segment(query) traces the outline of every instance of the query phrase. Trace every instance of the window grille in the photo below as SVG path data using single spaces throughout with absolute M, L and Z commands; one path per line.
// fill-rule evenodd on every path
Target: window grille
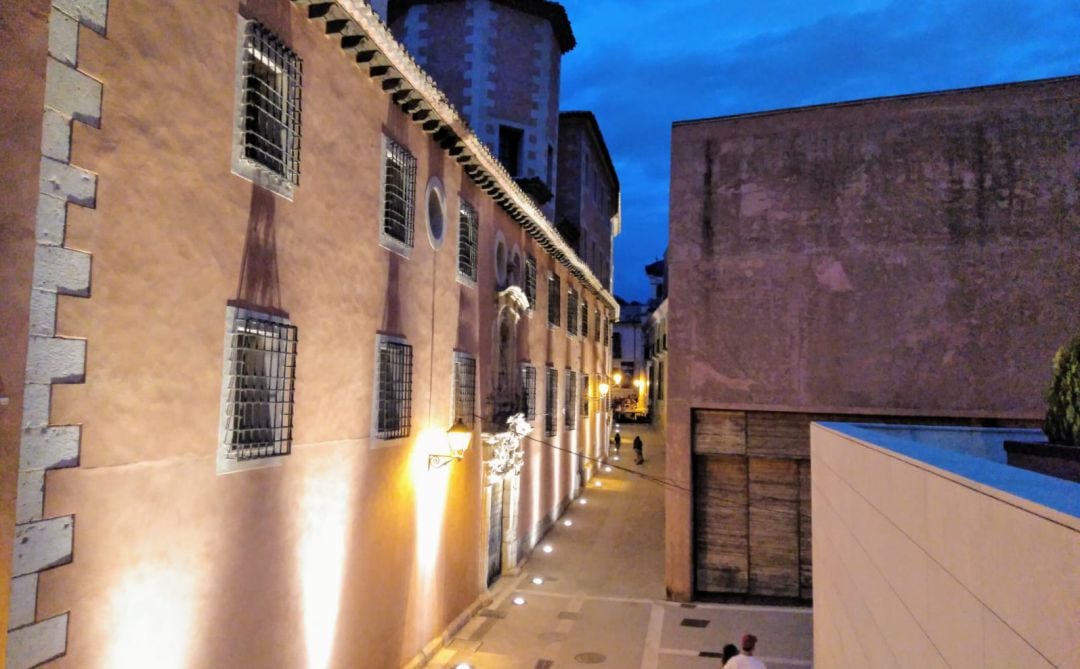
M 587 374 L 582 374 L 581 395 L 581 407 L 582 417 L 587 418 L 589 415 L 589 405 L 590 399 L 589 395 L 590 387 L 590 380 Z
M 248 21 L 244 28 L 242 59 L 242 92 L 241 101 L 242 156 L 259 165 L 292 184 L 299 184 L 300 129 L 302 64 L 300 58 L 258 22 Z
M 568 431 L 576 429 L 577 395 L 577 382 L 576 373 L 571 370 L 566 370 L 565 399 L 564 409 L 565 427 Z
M 595 309 L 594 312 L 594 341 L 599 342 L 601 337 L 601 321 L 599 309 Z
M 410 435 L 411 420 L 412 347 L 403 343 L 386 340 L 379 343 L 378 362 L 378 395 L 377 418 L 377 437 L 384 439 L 406 437 Z
M 554 436 L 557 431 L 556 409 L 557 399 L 557 371 L 552 367 L 548 367 L 546 376 L 545 409 L 545 436 Z
M 416 159 L 406 148 L 388 137 L 385 138 L 383 235 L 409 247 L 413 247 L 416 168 Z
M 548 311 L 549 325 L 553 327 L 558 327 L 560 323 L 561 311 L 561 295 L 560 280 L 558 276 L 550 273 L 548 281 Z
M 297 328 L 291 325 L 253 317 L 234 317 L 229 335 L 228 389 L 224 435 L 226 458 L 239 461 L 285 455 L 291 452 L 297 335 Z
M 459 353 L 454 356 L 454 420 L 461 419 L 466 426 L 473 426 L 475 413 L 476 362 L 474 358 Z
M 586 302 L 582 299 L 580 310 L 580 321 L 581 331 L 580 333 L 583 339 L 587 338 L 589 334 L 588 311 L 588 307 Z
M 521 370 L 521 383 L 523 398 L 523 407 L 526 420 L 531 421 L 535 420 L 536 416 L 536 368 L 530 365 L 522 365 Z
M 458 261 L 458 275 L 474 282 L 477 280 L 478 256 L 478 215 L 475 209 L 463 199 L 460 204 L 459 226 Z
M 535 258 L 528 256 L 526 260 L 525 272 L 524 291 L 529 303 L 529 311 L 534 311 L 535 309 L 537 290 L 537 266 Z
M 578 296 L 574 288 L 569 287 L 567 297 L 567 330 L 569 335 L 577 335 L 578 326 Z

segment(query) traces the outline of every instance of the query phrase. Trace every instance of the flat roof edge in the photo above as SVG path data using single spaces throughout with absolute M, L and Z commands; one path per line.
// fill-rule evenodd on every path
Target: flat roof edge
M 1018 81 L 958 88 L 855 99 L 758 111 L 674 121 L 672 127 L 676 127 L 748 119 L 829 109 L 865 106 L 898 101 L 957 95 L 987 91 L 993 91 L 1050 85 L 1071 82 L 1080 82 L 1080 74 Z

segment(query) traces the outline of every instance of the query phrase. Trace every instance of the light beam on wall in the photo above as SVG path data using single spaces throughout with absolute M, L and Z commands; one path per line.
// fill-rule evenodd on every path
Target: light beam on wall
M 309 669 L 325 669 L 331 664 L 340 608 L 346 556 L 347 534 L 353 519 L 353 499 L 350 492 L 355 481 L 355 460 L 348 457 L 320 463 L 319 469 L 307 473 L 299 506 L 300 541 L 297 547 L 301 582 L 304 631 Z
M 408 628 L 419 635 L 414 641 L 421 644 L 436 632 L 435 628 L 441 614 L 437 594 L 439 560 L 442 543 L 447 496 L 452 473 L 456 471 L 456 467 L 428 468 L 428 454 L 445 448 L 446 436 L 445 427 L 428 427 L 418 434 L 409 467 L 409 473 L 415 497 L 416 565 L 408 610 Z
M 196 599 L 196 576 L 191 570 L 157 565 L 144 565 L 131 570 L 110 592 L 111 624 L 107 666 L 111 669 L 144 669 L 151 666 L 160 669 L 181 669 L 189 666 L 189 644 L 192 638 L 193 606 Z

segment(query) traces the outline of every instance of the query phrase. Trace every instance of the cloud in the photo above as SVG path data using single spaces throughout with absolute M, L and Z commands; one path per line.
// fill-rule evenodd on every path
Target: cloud
M 564 58 L 562 94 L 563 107 L 595 111 L 623 184 L 624 229 L 617 243 L 616 289 L 628 298 L 644 298 L 649 290 L 642 267 L 666 246 L 671 122 L 681 120 L 880 96 L 981 85 L 1070 74 L 1080 72 L 1080 17 L 1073 0 L 963 0 L 958 2 L 853 0 L 843 3 L 806 3 L 801 0 L 765 0 L 755 3 L 720 3 L 713 0 L 689 0 L 677 3 L 603 0 L 566 0 L 580 46 Z

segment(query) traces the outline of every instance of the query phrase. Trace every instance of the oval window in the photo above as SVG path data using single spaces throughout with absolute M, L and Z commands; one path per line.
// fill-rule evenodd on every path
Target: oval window
M 441 184 L 437 177 L 432 177 L 429 181 L 426 194 L 427 214 L 429 241 L 434 249 L 440 248 L 444 237 L 445 227 L 445 207 Z

